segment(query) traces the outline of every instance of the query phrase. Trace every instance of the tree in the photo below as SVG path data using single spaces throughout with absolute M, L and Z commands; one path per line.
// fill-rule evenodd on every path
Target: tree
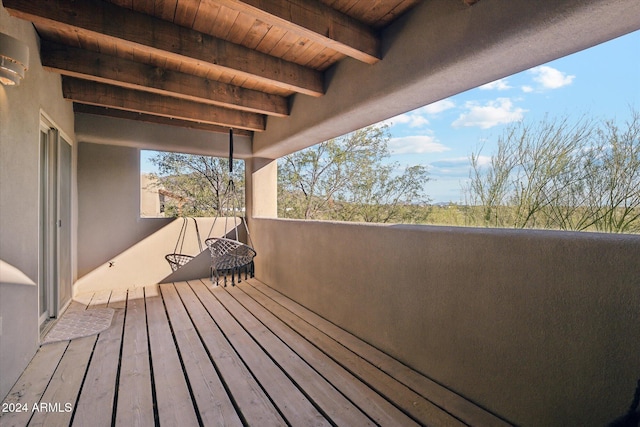
M 165 200 L 169 199 L 165 205 L 165 212 L 167 216 L 178 216 L 178 198 L 182 200 L 182 214 L 186 216 L 208 216 L 223 215 L 228 212 L 220 212 L 224 205 L 224 198 L 229 190 L 230 178 L 233 178 L 237 191 L 234 198 L 228 203 L 240 208 L 244 206 L 244 161 L 234 161 L 233 174 L 229 174 L 229 160 L 207 156 L 167 152 L 159 152 L 151 160 L 158 168 L 158 173 L 151 174 L 157 188 L 172 196 L 165 196 Z
M 279 167 L 279 215 L 283 217 L 313 219 L 327 219 L 376 222 L 409 221 L 415 218 L 414 206 L 427 201 L 423 185 L 429 180 L 425 166 L 411 166 L 398 173 L 399 164 L 388 162 L 390 155 L 388 149 L 389 134 L 387 126 L 371 126 L 356 131 L 340 138 L 332 139 L 285 157 Z
M 575 122 L 567 118 L 546 118 L 535 124 L 519 123 L 508 127 L 498 140 L 497 151 L 486 166 L 480 163 L 480 150 L 470 156 L 471 170 L 470 181 L 466 189 L 468 199 L 482 211 L 481 223 L 488 226 L 527 228 L 550 228 L 570 230 L 594 230 L 614 232 L 640 232 L 640 115 L 632 108 L 630 120 L 622 128 L 611 120 L 599 123 L 583 117 Z
M 599 129 L 598 134 L 600 144 L 593 161 L 593 174 L 597 175 L 598 179 L 593 180 L 591 193 L 600 196 L 595 198 L 593 205 L 599 209 L 594 221 L 597 229 L 601 231 L 612 232 L 640 232 L 640 112 L 632 110 L 631 118 L 625 123 L 625 127 L 621 128 L 613 121 L 606 121 L 603 128 Z

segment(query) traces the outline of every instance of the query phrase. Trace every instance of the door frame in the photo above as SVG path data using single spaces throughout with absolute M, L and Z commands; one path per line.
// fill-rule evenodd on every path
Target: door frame
M 58 316 L 61 310 L 60 292 L 61 280 L 72 280 L 71 252 L 72 240 L 71 230 L 72 204 L 72 180 L 73 146 L 70 138 L 64 134 L 50 117 L 41 110 L 38 135 L 39 140 L 39 239 L 38 264 L 39 268 L 38 279 L 38 312 L 39 324 L 42 329 L 49 320 Z M 68 163 L 69 169 L 66 181 L 61 178 L 61 144 L 68 144 L 70 149 Z M 61 206 L 60 194 L 67 194 L 69 206 Z M 61 215 L 67 214 L 69 218 L 61 219 Z M 62 233 L 69 233 L 63 240 Z M 65 265 L 61 265 L 63 259 L 67 259 Z M 62 185 L 68 186 L 63 192 Z M 66 228 L 61 228 L 64 222 Z

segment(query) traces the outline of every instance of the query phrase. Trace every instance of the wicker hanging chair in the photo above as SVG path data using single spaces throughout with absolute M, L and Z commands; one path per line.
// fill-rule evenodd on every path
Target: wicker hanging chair
M 227 277 L 231 276 L 231 284 L 235 285 L 236 276 L 240 283 L 242 279 L 242 272 L 245 276 L 245 281 L 249 276 L 254 278 L 254 264 L 253 259 L 256 255 L 256 251 L 246 244 L 235 240 L 224 238 L 210 238 L 205 240 L 211 254 L 211 280 L 218 284 L 221 277 L 223 276 L 225 287 L 227 283 Z
M 171 267 L 172 271 L 176 271 L 194 258 L 194 256 L 181 253 L 183 251 L 183 247 L 188 227 L 188 218 L 183 218 L 183 223 L 173 253 L 165 255 L 165 258 Z M 200 253 L 202 250 L 202 245 L 196 219 L 192 218 L 194 222 Z
M 233 130 L 231 129 L 229 135 L 229 165 L 230 179 L 224 194 L 221 206 L 211 228 L 212 231 L 221 212 L 225 215 L 224 237 L 211 237 L 206 239 L 205 243 L 210 250 L 211 258 L 210 279 L 218 285 L 222 277 L 226 286 L 229 275 L 231 284 L 235 286 L 235 280 L 241 281 L 241 274 L 245 273 L 245 281 L 249 276 L 254 278 L 254 258 L 257 254 L 253 248 L 249 231 L 245 217 L 241 220 L 246 232 L 248 243 L 244 243 L 239 240 L 238 226 L 235 220 L 238 211 L 235 185 L 232 177 L 233 167 Z M 228 238 L 228 215 L 230 207 L 234 225 L 233 232 L 235 239 Z

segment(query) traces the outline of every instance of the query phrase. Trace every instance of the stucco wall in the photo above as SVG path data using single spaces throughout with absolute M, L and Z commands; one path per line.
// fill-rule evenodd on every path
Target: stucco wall
M 519 425 L 562 425 L 601 426 L 627 411 L 640 370 L 640 237 L 537 231 L 496 230 L 417 226 L 384 226 L 253 218 L 251 232 L 257 251 L 256 276 L 304 305 L 457 392 Z
M 78 249 L 78 278 L 83 276 L 171 222 L 171 218 L 140 218 L 140 179 L 139 150 L 135 148 L 80 142 L 78 150 Z
M 10 17 L 4 8 L 0 6 L 0 31 L 29 44 L 30 65 L 25 78 L 18 87 L 0 86 L 0 258 L 22 271 L 34 282 L 38 282 L 39 212 L 39 128 L 41 110 L 45 112 L 63 132 L 73 139 L 73 113 L 71 104 L 62 98 L 60 76 L 43 70 L 39 58 L 39 41 L 32 24 Z M 0 283 L 1 293 L 0 315 L 2 319 L 2 332 L 0 344 L 0 398 L 4 397 L 36 351 L 39 339 L 38 320 L 38 296 L 36 287 Z

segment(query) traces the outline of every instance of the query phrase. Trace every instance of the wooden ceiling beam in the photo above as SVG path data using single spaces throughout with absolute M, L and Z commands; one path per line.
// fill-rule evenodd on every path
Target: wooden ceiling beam
M 139 91 L 71 77 L 63 76 L 62 87 L 64 98 L 79 103 L 119 109 L 129 111 L 210 124 L 255 131 L 265 131 L 265 117 L 258 114 L 227 109 L 219 107 L 151 93 Z
M 285 97 L 243 88 L 210 80 L 192 75 L 160 68 L 121 58 L 43 40 L 41 44 L 41 59 L 44 68 L 65 75 L 164 95 L 240 110 L 283 117 L 288 115 L 288 102 Z
M 216 0 L 216 3 L 247 14 L 264 22 L 284 28 L 303 37 L 339 52 L 369 64 L 377 63 L 380 59 L 380 40 L 371 28 L 360 22 L 340 12 L 317 1 L 301 0 Z
M 36 0 L 26 2 L 22 0 L 3 0 L 3 5 L 12 16 L 33 22 L 37 26 L 65 31 L 70 31 L 110 43 L 116 43 L 154 55 L 159 55 L 205 69 L 233 73 L 244 78 L 280 88 L 313 96 L 321 96 L 324 92 L 323 76 L 321 72 L 198 32 L 163 20 L 102 1 L 90 0 L 77 1 L 69 0 L 48 1 Z
M 222 126 L 164 117 L 147 114 L 111 108 L 85 104 L 74 103 L 74 113 L 90 114 L 137 121 L 194 129 L 202 130 L 211 132 L 228 133 L 229 127 Z M 234 128 L 234 134 L 251 137 L 254 133 L 251 131 Z

